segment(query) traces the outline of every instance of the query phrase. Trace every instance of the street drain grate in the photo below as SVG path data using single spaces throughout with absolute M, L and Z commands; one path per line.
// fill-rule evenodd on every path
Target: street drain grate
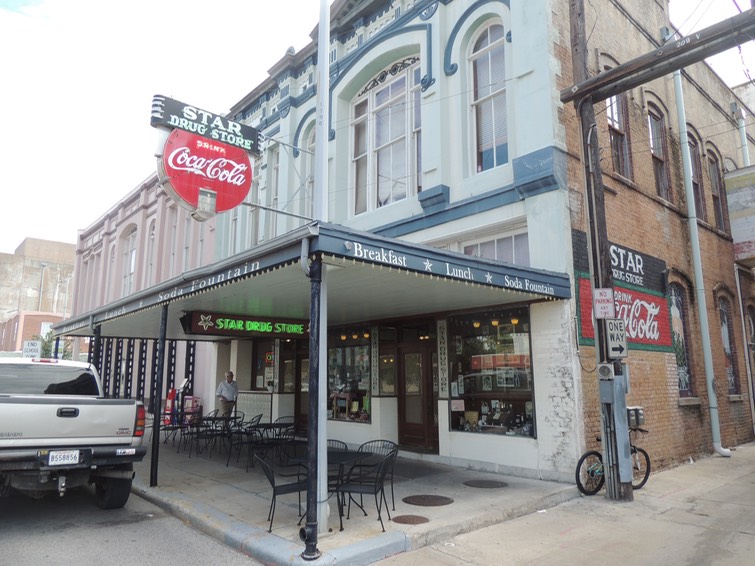
M 396 523 L 411 525 L 415 525 L 429 522 L 429 519 L 425 517 L 416 515 L 403 515 L 399 516 L 393 517 L 392 521 Z
M 508 484 L 504 482 L 495 480 L 469 480 L 462 483 L 468 487 L 481 488 L 485 488 L 489 489 L 500 488 L 506 487 Z
M 420 506 L 438 506 L 447 505 L 453 503 L 453 499 L 447 497 L 436 495 L 414 495 L 405 497 L 402 501 L 408 504 Z

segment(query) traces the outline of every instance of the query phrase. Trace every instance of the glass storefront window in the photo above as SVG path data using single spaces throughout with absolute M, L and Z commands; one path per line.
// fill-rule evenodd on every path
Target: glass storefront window
M 370 371 L 371 365 L 369 328 L 339 330 L 329 334 L 328 361 L 328 378 L 329 394 L 328 417 L 332 419 L 365 422 L 370 422 Z
M 380 395 L 391 396 L 396 395 L 396 348 L 397 332 L 395 328 L 387 327 L 380 327 L 379 334 L 380 353 L 379 362 L 379 379 Z
M 459 316 L 449 317 L 449 358 L 451 362 L 451 411 L 450 426 L 452 430 L 534 437 L 535 429 L 533 384 L 531 360 L 529 312 L 527 307 Z
M 275 380 L 274 370 L 275 370 L 275 340 L 259 340 L 255 342 L 255 354 L 253 372 L 253 389 L 273 391 Z

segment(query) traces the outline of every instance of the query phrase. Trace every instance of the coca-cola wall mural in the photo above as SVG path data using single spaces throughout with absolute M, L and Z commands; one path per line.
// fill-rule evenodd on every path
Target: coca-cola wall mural
M 259 153 L 259 136 L 257 130 L 214 114 L 160 95 L 155 95 L 152 103 L 151 126 L 170 132 L 158 156 L 158 174 L 166 191 L 178 204 L 192 211 L 194 218 L 205 221 L 215 213 L 229 210 L 241 204 L 248 193 L 252 183 L 252 169 L 248 153 Z
M 668 299 L 666 295 L 666 265 L 664 261 L 608 241 L 613 282 L 616 316 L 624 320 L 629 349 L 672 351 L 671 325 Z M 593 346 L 595 336 L 592 321 L 592 296 L 586 233 L 574 230 L 572 236 L 575 267 L 576 292 L 579 321 L 579 343 Z

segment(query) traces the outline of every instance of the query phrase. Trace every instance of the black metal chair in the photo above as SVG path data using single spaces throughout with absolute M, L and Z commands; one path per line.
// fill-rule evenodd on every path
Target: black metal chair
M 251 462 L 252 445 L 260 440 L 258 432 L 255 428 L 261 421 L 263 414 L 259 413 L 247 421 L 243 421 L 233 425 L 229 432 L 229 445 L 228 456 L 226 466 L 228 466 L 232 455 L 233 449 L 236 448 L 236 462 L 238 463 L 243 446 L 246 446 L 249 452 L 246 465 L 247 471 Z
M 270 522 L 268 532 L 271 532 L 274 518 L 277 496 L 298 493 L 299 516 L 301 517 L 301 492 L 307 490 L 307 484 L 306 477 L 297 476 L 297 480 L 285 483 L 280 483 L 279 479 L 283 477 L 288 477 L 277 473 L 272 461 L 270 461 L 256 454 L 254 459 L 259 463 L 270 483 L 273 490 L 271 504 L 268 515 L 268 519 Z
M 353 499 L 353 494 L 366 495 L 374 495 L 376 507 L 383 532 L 386 532 L 382 518 L 382 508 L 384 502 L 389 521 L 391 517 L 387 504 L 387 499 L 385 495 L 385 481 L 393 466 L 398 453 L 397 448 L 384 456 L 375 466 L 374 471 L 367 476 L 360 475 L 357 466 L 352 467 L 342 483 L 336 488 L 339 511 L 340 530 L 343 531 L 343 508 L 346 503 L 345 498 L 347 494 L 349 498 L 348 504 L 347 519 L 350 518 L 351 503 L 354 502 L 363 512 L 367 516 L 363 504 L 358 503 Z
M 336 489 L 341 480 L 341 466 L 334 466 L 328 465 L 328 491 L 332 492 L 336 491 Z M 327 446 L 328 451 L 348 451 L 348 445 L 342 441 L 334 439 L 328 439 Z
M 358 451 L 364 452 L 368 452 L 379 457 L 384 456 L 395 450 L 398 451 L 398 445 L 390 440 L 379 439 L 366 442 L 359 446 Z M 365 460 L 355 465 L 360 476 L 365 477 L 376 472 L 377 464 L 376 458 L 371 457 L 369 460 Z M 395 512 L 395 503 L 393 481 L 393 467 L 391 467 L 389 474 L 391 488 L 392 508 Z
M 197 455 L 201 452 L 199 443 L 204 442 L 205 449 L 212 444 L 217 436 L 216 424 L 205 419 L 217 417 L 218 409 L 214 409 L 186 429 L 187 441 L 189 445 L 189 457 L 190 459 L 195 445 Z

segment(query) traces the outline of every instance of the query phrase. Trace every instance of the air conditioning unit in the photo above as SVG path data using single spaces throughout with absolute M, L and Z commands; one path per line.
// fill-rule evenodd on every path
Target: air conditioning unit
M 614 378 L 613 368 L 612 364 L 598 364 L 597 371 L 599 379 L 610 379 Z

